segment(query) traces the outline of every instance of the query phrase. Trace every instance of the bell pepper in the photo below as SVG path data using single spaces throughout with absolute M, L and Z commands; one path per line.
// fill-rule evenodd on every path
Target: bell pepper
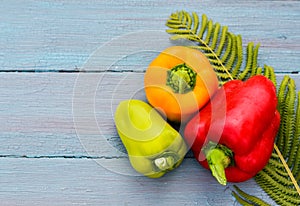
M 130 162 L 133 168 L 138 172 L 146 176 L 153 178 L 157 178 L 162 176 L 167 172 L 172 170 L 180 165 L 187 151 L 187 146 L 181 135 L 169 124 L 168 124 L 156 110 L 148 104 L 140 100 L 126 100 L 119 103 L 115 113 L 115 124 L 119 135 L 127 151 Z
M 267 163 L 271 155 L 274 146 L 274 142 L 280 123 L 280 115 L 276 108 L 277 104 L 276 90 L 274 84 L 268 79 L 261 75 L 257 75 L 250 78 L 244 82 L 237 80 L 233 80 L 226 83 L 218 90 L 210 102 L 196 115 L 188 122 L 184 130 L 184 136 L 189 146 L 190 145 L 195 157 L 202 166 L 211 170 L 213 176 L 217 179 L 220 184 L 226 185 L 227 181 L 232 182 L 240 182 L 245 181 L 256 175 Z
M 218 80 L 216 74 L 205 55 L 198 50 L 182 46 L 171 46 L 160 53 L 149 65 L 145 73 L 144 80 L 144 84 L 146 96 L 149 103 L 167 117 L 170 121 L 179 122 L 185 122 L 196 112 L 209 101 L 210 98 L 218 88 Z

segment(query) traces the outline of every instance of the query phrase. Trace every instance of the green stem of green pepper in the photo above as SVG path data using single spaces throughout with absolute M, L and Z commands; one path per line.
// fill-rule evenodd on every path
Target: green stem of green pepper
M 183 94 L 193 90 L 196 84 L 196 79 L 197 73 L 192 69 L 184 63 L 182 64 L 180 64 L 174 67 L 170 70 L 168 70 L 167 75 L 167 81 L 166 85 L 171 87 L 173 91 L 173 92 Z
M 168 157 L 162 157 L 154 160 L 154 163 L 156 166 L 157 167 L 161 170 L 163 171 L 169 169 L 173 167 L 174 163 L 174 158 L 170 156 Z
M 173 152 L 168 151 L 166 152 L 165 152 L 157 158 L 153 160 L 153 164 L 161 171 L 172 170 L 176 164 L 179 158 L 177 154 Z
M 227 184 L 227 181 L 225 173 L 225 168 L 227 168 L 232 162 L 233 153 L 230 149 L 222 145 L 218 145 L 212 142 L 209 142 L 207 146 L 203 149 L 206 156 L 207 161 L 213 176 L 215 177 L 220 184 L 225 185 Z

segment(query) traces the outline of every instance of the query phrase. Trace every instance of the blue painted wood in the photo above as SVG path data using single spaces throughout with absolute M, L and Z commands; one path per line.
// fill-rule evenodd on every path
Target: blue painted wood
M 261 65 L 266 64 L 274 66 L 277 71 L 286 72 L 299 71 L 299 67 L 300 39 L 299 35 L 300 31 L 300 1 L 246 1 L 237 3 L 233 0 L 223 2 L 217 1 L 198 1 L 194 0 L 186 2 L 178 1 L 158 1 L 154 0 L 132 1 L 88 1 L 82 2 L 78 0 L 66 1 L 21 1 L 2 2 L 0 10 L 0 70 L 35 70 L 39 71 L 56 70 L 74 70 L 81 69 L 88 58 L 96 49 L 115 38 L 133 32 L 147 30 L 153 30 L 164 31 L 166 28 L 164 24 L 169 15 L 173 12 L 183 9 L 190 11 L 195 11 L 200 15 L 204 13 L 214 20 L 219 22 L 223 25 L 228 25 L 230 31 L 242 35 L 245 43 L 252 41 L 261 43 L 261 48 L 259 60 Z M 153 44 L 159 45 L 165 43 L 166 39 L 159 39 L 148 36 L 149 41 Z M 101 60 L 105 61 L 114 58 L 113 54 Z M 129 46 L 123 41 L 123 45 Z M 112 53 L 108 49 L 107 54 Z
M 234 185 L 229 184 L 225 187 L 221 186 L 209 175 L 208 171 L 200 167 L 194 159 L 186 159 L 178 169 L 158 179 L 150 179 L 146 177 L 139 176 L 121 175 L 105 169 L 94 160 L 86 159 L 46 159 L 0 158 L 1 169 L 0 190 L 0 195 L 1 205 L 7 206 L 10 205 L 55 205 L 59 206 L 72 205 L 163 205 L 169 206 L 174 205 L 236 205 L 234 198 L 230 195 Z M 253 180 L 238 184 L 242 189 L 261 198 L 266 198 L 264 192 L 257 186 Z M 115 165 L 116 159 L 106 159 L 109 164 Z
M 130 166 L 123 146 L 116 132 L 113 121 L 113 111 L 120 100 L 131 98 L 145 99 L 142 86 L 143 82 L 143 71 L 160 50 L 173 44 L 165 32 L 165 21 L 172 12 L 183 9 L 207 14 L 213 20 L 229 26 L 230 31 L 242 35 L 244 44 L 250 41 L 260 42 L 259 65 L 267 64 L 273 66 L 278 74 L 278 82 L 282 79 L 284 73 L 299 72 L 300 36 L 300 1 L 253 1 L 237 2 L 233 0 L 227 1 L 159 1 L 155 0 L 111 1 L 56 1 L 15 0 L 1 3 L 0 12 L 0 172 L 0 201 L 2 205 L 129 205 L 237 205 L 231 195 L 232 183 L 225 187 L 218 185 L 211 175 L 196 162 L 189 153 L 180 168 L 159 179 L 150 179 L 136 175 Z M 275 205 L 253 181 L 237 184 L 247 192 L 262 198 Z M 43 73 L 8 73 L 4 71 L 43 71 Z M 300 87 L 300 75 L 292 75 L 296 81 L 298 91 Z M 78 70 L 84 70 L 91 73 L 73 73 Z M 62 70 L 72 73 L 57 73 Z
M 126 73 L 107 72 L 109 73 L 82 73 L 78 74 L 74 73 L 0 73 L 1 78 L 0 85 L 0 155 L 17 155 L 39 156 L 48 155 L 53 156 L 74 155 L 78 156 L 82 155 L 99 156 L 124 156 L 124 154 L 120 154 L 110 148 L 103 152 L 103 145 L 98 142 L 102 139 L 106 140 L 114 147 L 123 152 L 124 150 L 116 132 L 113 120 L 114 112 L 118 103 L 122 100 L 133 98 L 146 100 L 142 85 L 143 85 L 143 73 L 125 72 Z M 300 75 L 290 75 L 295 79 L 298 91 L 300 88 Z M 76 93 L 83 94 L 85 98 L 76 98 Z M 283 75 L 277 75 L 277 81 L 281 82 Z
M 139 176 L 134 173 L 129 163 L 123 146 L 115 130 L 112 115 L 117 104 L 121 99 L 133 98 L 144 99 L 144 94 L 141 88 L 143 73 L 128 72 L 122 73 L 109 72 L 105 73 L 1 73 L 0 92 L 0 143 L 0 176 L 0 199 L 4 205 L 20 204 L 25 205 L 68 205 L 72 203 L 93 205 L 104 204 L 141 204 L 150 205 L 163 203 L 167 205 L 233 205 L 235 200 L 231 197 L 232 183 L 225 187 L 218 185 L 208 172 L 201 167 L 193 158 L 191 154 L 188 154 L 182 166 L 161 179 L 154 180 Z M 93 116 L 95 116 L 98 124 L 96 129 L 90 122 L 91 114 L 84 99 L 76 99 L 81 104 L 86 106 L 82 108 L 77 124 L 72 107 L 74 103 L 74 88 L 81 77 L 89 81 L 89 85 L 81 85 L 79 92 L 91 93 L 95 104 Z M 249 181 L 238 184 L 242 189 L 267 201 L 271 201 L 261 190 L 254 181 Z M 296 80 L 299 91 L 300 75 L 291 75 Z M 277 75 L 278 83 L 284 75 Z M 89 80 L 100 80 L 99 82 L 93 82 Z M 90 85 L 98 86 L 93 89 Z

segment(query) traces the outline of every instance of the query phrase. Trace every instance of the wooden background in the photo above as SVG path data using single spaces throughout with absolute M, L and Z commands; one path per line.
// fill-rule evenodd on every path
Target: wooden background
M 294 76 L 299 90 L 300 80 L 300 1 L 225 1 L 211 0 L 200 1 L 117 0 L 113 1 L 79 0 L 60 1 L 56 0 L 13 0 L 1 1 L 0 14 L 0 205 L 7 205 L 238 205 L 231 195 L 232 185 L 222 186 L 218 185 L 209 172 L 200 167 L 189 153 L 179 168 L 159 179 L 151 179 L 135 174 L 131 169 L 123 147 L 117 135 L 113 122 L 114 109 L 120 100 L 130 98 L 145 99 L 142 86 L 143 82 L 143 73 L 151 60 L 164 48 L 173 44 L 165 32 L 165 22 L 170 14 L 179 10 L 195 11 L 200 15 L 204 13 L 215 21 L 228 26 L 231 32 L 242 35 L 244 44 L 250 41 L 261 44 L 259 55 L 259 65 L 267 64 L 274 67 L 279 81 L 286 74 Z M 256 184 L 254 180 L 237 184 L 240 188 L 269 202 L 274 204 Z

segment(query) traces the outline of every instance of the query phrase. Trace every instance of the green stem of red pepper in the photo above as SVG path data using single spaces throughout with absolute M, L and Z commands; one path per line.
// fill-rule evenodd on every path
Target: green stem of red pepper
M 228 148 L 222 145 L 217 145 L 216 143 L 210 142 L 203 148 L 203 150 L 206 156 L 207 161 L 213 176 L 215 177 L 220 184 L 225 185 L 227 184 L 227 181 L 225 173 L 225 168 L 227 168 L 232 162 L 233 152 Z

